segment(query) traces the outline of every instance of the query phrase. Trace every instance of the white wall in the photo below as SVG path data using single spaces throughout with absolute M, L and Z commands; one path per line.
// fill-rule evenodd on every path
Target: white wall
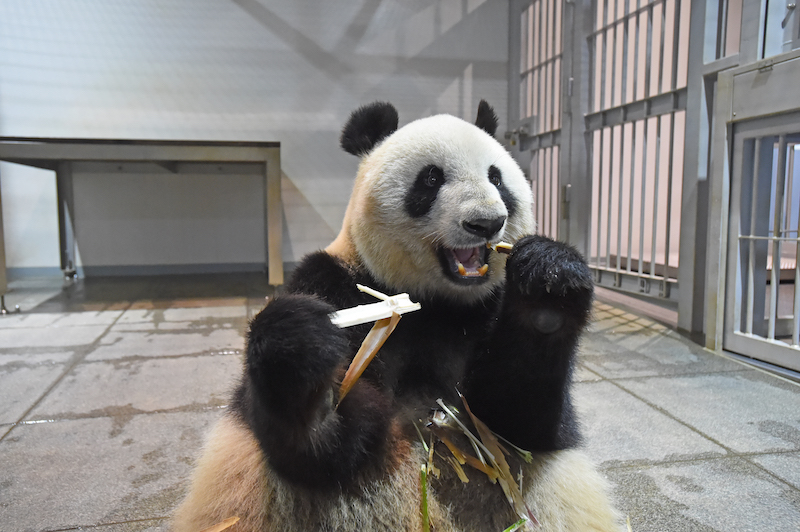
M 507 2 L 503 0 L 365 0 L 361 1 L 251 0 L 7 0 L 0 1 L 0 136 L 246 140 L 281 141 L 286 230 L 283 260 L 290 262 L 325 245 L 338 233 L 358 160 L 338 148 L 338 133 L 351 110 L 376 99 L 391 101 L 399 110 L 401 123 L 439 111 L 473 119 L 479 98 L 489 99 L 501 116 L 500 134 L 504 131 L 507 90 Z M 8 267 L 20 269 L 59 266 L 54 174 L 5 163 L 0 166 Z M 181 258 L 167 257 L 146 245 L 155 232 L 177 234 L 194 224 L 200 231 L 215 219 L 199 208 L 192 217 L 184 214 L 145 231 L 145 212 L 127 212 L 134 224 L 138 215 L 144 264 L 202 263 L 230 252 L 230 242 L 207 241 L 204 251 L 183 250 Z M 88 186 L 81 190 L 83 205 L 103 205 L 92 213 L 117 212 L 130 202 L 146 204 L 151 187 L 131 187 L 122 195 L 106 187 Z M 197 181 L 194 197 L 215 197 L 220 183 Z M 180 190 L 164 190 L 173 201 L 183 200 Z M 218 262 L 236 262 L 248 259 L 246 252 Z M 102 235 L 94 234 L 93 245 L 103 246 Z M 258 186 L 240 179 L 236 187 Z M 254 188 L 240 193 L 260 194 Z M 253 222 L 241 216 L 240 224 Z

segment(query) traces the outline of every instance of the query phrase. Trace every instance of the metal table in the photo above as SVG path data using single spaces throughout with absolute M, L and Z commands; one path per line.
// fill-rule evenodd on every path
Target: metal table
M 55 171 L 57 188 L 60 252 L 60 265 L 66 276 L 75 276 L 74 196 L 72 182 L 72 166 L 74 162 L 139 163 L 151 163 L 176 174 L 181 163 L 255 163 L 261 165 L 265 181 L 265 207 L 266 263 L 270 285 L 279 285 L 283 283 L 281 176 L 280 142 L 185 141 L 42 138 L 0 137 L 0 160 Z M 2 200 L 0 196 L 0 299 L 8 292 L 2 217 Z M 0 306 L 4 311 L 5 305 L 0 300 Z

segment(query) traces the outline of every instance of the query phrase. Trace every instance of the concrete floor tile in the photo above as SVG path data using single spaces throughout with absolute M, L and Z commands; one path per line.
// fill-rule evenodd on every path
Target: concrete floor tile
M 100 312 L 47 313 L 29 313 L 13 314 L 6 316 L 0 317 L 0 328 L 25 328 L 48 327 L 67 327 L 93 325 L 110 325 L 123 313 L 120 311 L 102 311 Z
M 89 325 L 109 325 L 115 322 L 122 314 L 122 310 L 107 310 L 96 312 L 83 312 L 65 313 L 51 325 L 54 327 L 65 327 Z
M 618 334 L 635 332 L 643 328 L 640 325 L 623 320 L 616 316 L 610 316 L 600 319 L 595 319 L 589 324 L 588 331 L 592 333 L 596 333 L 609 334 L 613 333 Z
M 230 350 L 240 350 L 244 348 L 244 338 L 242 330 L 229 329 L 205 329 L 200 332 L 193 331 L 189 332 L 128 332 L 110 331 L 102 340 L 96 349 L 87 356 L 88 361 L 117 359 L 135 356 L 155 357 L 206 353 Z
M 24 348 L 53 347 L 69 347 L 87 345 L 94 343 L 108 329 L 108 325 L 92 325 L 90 326 L 60 327 L 12 328 L 0 328 L 0 347 L 9 349 Z
M 149 332 L 172 331 L 194 331 L 203 332 L 215 329 L 232 329 L 238 331 L 245 331 L 247 327 L 247 321 L 243 318 L 217 319 L 209 318 L 205 320 L 192 321 L 156 322 L 139 322 L 119 323 L 114 325 L 109 331 L 110 333 L 121 332 Z
M 759 455 L 747 457 L 752 461 L 763 467 L 778 477 L 782 479 L 798 489 L 800 489 L 800 453 L 780 453 L 776 454 Z
M 0 370 L 3 366 L 16 365 L 34 366 L 38 365 L 59 364 L 64 363 L 71 359 L 74 355 L 74 351 L 70 350 L 37 350 L 20 348 L 7 350 L 0 348 Z
M 621 349 L 644 351 L 657 350 L 661 352 L 666 352 L 671 349 L 689 350 L 696 352 L 702 351 L 702 347 L 694 343 L 672 330 L 666 329 L 662 330 L 652 327 L 640 327 L 632 322 L 628 322 L 634 329 L 630 331 L 613 330 L 604 332 L 605 340 Z
M 164 310 L 164 319 L 167 321 L 193 321 L 211 319 L 234 318 L 244 318 L 247 313 L 247 308 L 243 301 L 242 305 L 228 306 L 198 307 L 199 308 L 170 308 Z
M 653 404 L 667 410 L 674 416 L 736 452 L 753 453 L 800 450 L 800 387 L 758 372 L 749 370 L 743 372 L 703 375 L 637 379 L 622 381 L 621 385 Z
M 132 415 L 137 413 L 181 409 L 190 409 L 227 404 L 236 381 L 241 373 L 242 359 L 238 354 L 209 356 L 194 356 L 174 358 L 144 359 L 121 362 L 103 362 L 85 363 L 74 368 L 30 415 L 29 419 L 66 419 L 84 416 L 96 416 L 122 414 Z
M 164 299 L 153 300 L 149 299 L 138 300 L 132 303 L 130 309 L 164 309 L 212 307 L 236 306 L 246 304 L 246 297 L 209 297 L 205 298 L 199 297 L 190 297 L 186 298 Z
M 701 435 L 630 395 L 612 383 L 604 382 L 577 383 L 574 388 L 575 405 L 583 428 L 587 451 L 594 460 L 602 466 L 608 467 L 634 463 L 643 464 L 679 459 L 683 460 L 704 457 L 717 457 L 727 454 L 725 450 Z
M 236 318 L 245 318 L 247 314 L 247 308 L 244 303 L 240 305 L 208 307 L 188 308 L 144 309 L 127 309 L 119 319 L 118 324 L 137 323 L 149 323 L 158 324 L 164 322 L 181 322 L 213 319 Z
M 789 523 L 800 524 L 800 492 L 787 487 L 761 470 L 742 459 L 728 458 L 716 460 L 667 464 L 643 468 L 622 468 L 605 471 L 615 485 L 615 494 L 623 514 L 630 517 L 632 529 L 637 532 L 681 532 L 780 531 L 798 530 Z
M 195 328 L 192 322 L 146 322 L 128 322 L 115 324 L 110 330 L 109 333 L 126 332 L 149 332 L 172 331 L 186 331 Z
M 677 339 L 660 336 L 650 339 L 650 343 L 637 349 L 630 349 L 620 345 L 604 336 L 589 334 L 582 343 L 580 353 L 580 360 L 588 368 L 609 379 L 666 375 L 673 375 L 734 371 L 746 371 L 745 367 L 723 357 L 710 353 L 682 338 Z
M 64 372 L 66 368 L 61 364 L 33 365 L 9 364 L 0 366 L 0 424 L 16 422 Z
M 210 425 L 221 415 L 221 411 L 139 415 L 129 419 L 115 432 L 115 420 L 111 418 L 86 419 L 18 426 L 0 444 L 0 509 L 3 530 L 26 532 L 118 523 L 135 519 L 152 519 L 170 515 L 183 493 L 196 456 Z M 161 528 L 161 522 L 148 522 L 147 526 Z
M 25 328 L 46 327 L 50 325 L 55 321 L 65 315 L 58 313 L 21 313 L 17 314 L 11 314 L 0 317 L 0 328 Z

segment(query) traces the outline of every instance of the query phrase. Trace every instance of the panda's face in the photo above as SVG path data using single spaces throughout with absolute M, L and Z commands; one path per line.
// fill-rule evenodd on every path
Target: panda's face
M 348 219 L 355 248 L 361 259 L 374 276 L 397 290 L 425 296 L 439 296 L 465 301 L 483 298 L 504 278 L 504 257 L 488 249 L 487 244 L 503 240 L 512 242 L 533 231 L 531 190 L 520 169 L 504 148 L 484 131 L 473 125 L 449 115 L 440 115 L 413 122 L 395 132 L 365 157 L 359 171 Z

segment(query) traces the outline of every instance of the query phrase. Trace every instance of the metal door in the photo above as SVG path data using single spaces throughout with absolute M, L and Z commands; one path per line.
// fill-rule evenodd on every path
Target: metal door
M 723 349 L 795 370 L 800 370 L 800 97 L 795 89 L 800 79 L 800 54 L 796 50 L 720 76 L 720 86 L 725 95 L 717 111 L 718 117 L 725 118 L 731 135 L 728 145 L 731 153 L 730 194 L 727 230 L 727 260 L 724 308 Z

